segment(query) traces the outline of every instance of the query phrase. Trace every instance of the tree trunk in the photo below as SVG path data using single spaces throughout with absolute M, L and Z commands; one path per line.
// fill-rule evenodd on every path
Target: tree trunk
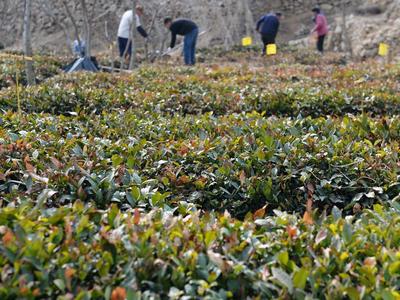
M 224 6 L 219 6 L 218 9 L 217 24 L 222 28 L 225 33 L 223 41 L 224 43 L 224 49 L 227 50 L 228 50 L 233 43 L 233 38 L 228 24 L 226 19 L 227 19 L 224 15 L 224 9 L 227 9 L 225 8 L 230 6 L 226 2 Z
M 246 34 L 249 35 L 250 35 L 255 32 L 254 29 L 255 20 L 254 20 L 249 3 L 248 1 L 244 1 L 245 18 L 246 30 Z
M 25 63 L 25 68 L 28 85 L 34 85 L 36 80 L 35 81 L 35 77 L 32 57 L 33 53 L 31 41 L 31 20 L 32 4 L 32 0 L 25 0 L 24 20 L 23 31 L 23 45 L 24 55 L 26 56 Z
M 343 35 L 343 39 L 348 48 L 347 50 L 350 56 L 350 58 L 353 58 L 353 49 L 350 37 L 349 36 L 347 25 L 347 18 L 346 1 L 344 0 L 342 0 L 341 4 L 342 8 L 342 19 Z
M 110 68 L 112 74 L 114 71 L 115 66 L 114 57 L 114 51 L 113 38 L 109 33 L 108 22 L 106 19 L 105 24 L 105 28 L 104 26 L 105 33 L 105 37 L 110 51 L 111 64 Z
M 85 0 L 80 0 L 81 5 L 83 14 L 84 30 L 85 39 L 86 45 L 85 57 L 90 58 L 91 56 L 91 24 L 90 24 L 88 11 Z
M 53 20 L 53 22 L 57 24 L 63 32 L 66 38 L 66 43 L 69 50 L 70 54 L 73 54 L 72 43 L 69 31 L 68 30 L 68 26 L 55 15 L 54 8 L 51 3 L 51 0 L 41 0 L 41 6 L 44 10 L 47 15 Z
M 62 3 L 69 18 L 72 24 L 74 29 L 74 32 L 75 40 L 79 41 L 78 42 L 80 46 L 81 44 L 81 42 L 79 34 L 79 29 L 76 21 L 66 1 L 67 0 L 63 0 Z M 70 47 L 73 45 L 69 45 Z
M 129 69 L 131 70 L 135 68 L 136 66 L 136 42 L 135 44 L 136 36 L 136 6 L 137 2 L 136 0 L 132 0 L 132 5 L 133 17 L 131 34 L 132 48 L 132 53 L 130 59 Z
M 159 14 L 159 8 L 161 7 L 157 7 L 154 12 L 150 25 L 148 32 L 149 37 L 150 36 L 154 28 L 155 22 Z M 145 56 L 147 61 L 150 62 L 151 60 L 149 50 L 149 45 L 148 40 L 145 44 Z M 152 48 L 154 49 L 154 45 Z

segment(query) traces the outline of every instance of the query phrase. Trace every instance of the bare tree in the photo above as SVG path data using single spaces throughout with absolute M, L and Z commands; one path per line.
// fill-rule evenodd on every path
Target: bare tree
M 77 22 L 71 10 L 70 9 L 66 0 L 62 0 L 62 3 L 66 13 L 71 22 L 74 29 L 74 33 L 75 39 L 76 40 L 78 41 L 79 45 L 81 45 L 81 41 L 79 33 L 79 28 L 77 24 Z
M 246 34 L 249 35 L 250 33 L 254 33 L 254 26 L 255 22 L 251 9 L 249 5 L 249 1 L 243 0 L 242 0 L 243 4 L 243 8 L 245 12 L 244 23 L 245 21 L 246 29 Z
M 31 24 L 32 4 L 32 0 L 25 0 L 24 14 L 23 37 L 23 46 L 24 54 L 26 57 L 25 62 L 25 66 L 28 85 L 34 85 L 36 80 L 35 81 L 35 77 L 32 57 L 33 53 L 31 41 Z
M 105 32 L 105 38 L 107 42 L 109 48 L 111 61 L 110 71 L 113 72 L 114 72 L 114 69 L 115 65 L 113 57 L 114 55 L 114 38 L 110 35 L 109 30 L 108 21 L 105 21 L 105 28 L 104 26 Z
M 91 32 L 91 24 L 89 19 L 89 15 L 86 3 L 86 0 L 80 0 L 81 8 L 82 8 L 84 33 L 86 46 L 85 56 L 90 58 L 91 56 L 91 37 L 92 39 Z
M 15 38 L 16 36 L 20 36 L 22 26 L 18 26 L 18 29 L 15 36 L 10 36 L 6 30 L 6 26 L 9 25 L 10 21 L 10 17 L 20 12 L 19 11 L 20 5 L 20 1 L 8 0 L 0 0 L 0 43 L 4 46 L 9 43 L 15 42 Z
M 8 11 L 10 5 L 9 1 L 5 0 L 1 1 L 0 2 L 0 26 L 2 29 L 6 20 L 5 16 Z
M 159 14 L 160 6 L 157 6 L 154 11 L 151 22 L 149 27 L 148 34 L 150 37 L 154 29 L 155 22 Z M 147 61 L 151 61 L 150 55 L 149 52 L 149 44 L 148 39 L 145 44 L 145 56 Z M 152 45 L 153 53 L 155 49 L 155 48 L 153 43 L 151 43 Z
M 353 58 L 353 49 L 351 39 L 350 39 L 348 30 L 347 25 L 347 9 L 346 0 L 342 0 L 341 2 L 342 18 L 342 28 L 343 40 L 347 46 L 348 49 L 347 49 L 350 55 L 350 58 Z
M 136 0 L 132 0 L 132 8 L 133 18 L 131 32 L 132 51 L 130 59 L 129 69 L 131 70 L 136 67 L 136 42 L 135 44 L 136 36 L 136 10 L 137 2 Z
M 68 24 L 65 23 L 65 21 L 57 17 L 55 13 L 54 14 L 55 9 L 52 4 L 52 0 L 40 0 L 40 2 L 41 6 L 44 11 L 49 17 L 53 22 L 55 24 L 60 27 L 60 28 L 63 32 L 66 38 L 67 47 L 69 50 L 72 55 L 71 43 L 71 39 L 70 34 L 68 28 Z

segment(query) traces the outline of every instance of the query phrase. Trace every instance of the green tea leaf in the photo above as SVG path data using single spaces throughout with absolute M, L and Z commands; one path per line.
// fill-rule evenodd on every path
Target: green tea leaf
M 360 299 L 360 295 L 359 291 L 356 288 L 352 287 L 348 287 L 350 288 L 346 288 L 346 290 L 345 290 L 348 296 L 351 300 L 358 300 Z
M 272 268 L 272 273 L 275 279 L 282 285 L 287 288 L 290 294 L 293 292 L 293 283 L 291 277 L 284 271 L 280 268 Z
M 306 285 L 307 279 L 310 273 L 310 271 L 304 268 L 302 268 L 294 273 L 293 282 L 294 287 L 304 290 Z
M 118 167 L 120 165 L 124 162 L 124 160 L 121 156 L 114 154 L 116 155 L 113 155 L 111 159 L 112 161 L 112 163 L 114 167 Z
M 352 240 L 353 233 L 351 224 L 350 224 L 346 222 L 343 227 L 343 236 L 344 240 L 346 243 L 350 243 Z
M 61 279 L 57 279 L 52 282 L 63 292 L 65 291 L 65 284 L 63 280 Z
M 285 251 L 278 254 L 278 260 L 282 265 L 286 266 L 288 264 L 289 260 L 289 255 L 287 251 Z
M 335 221 L 337 221 L 341 219 L 342 217 L 342 213 L 340 209 L 335 206 L 334 206 L 332 210 L 332 215 Z

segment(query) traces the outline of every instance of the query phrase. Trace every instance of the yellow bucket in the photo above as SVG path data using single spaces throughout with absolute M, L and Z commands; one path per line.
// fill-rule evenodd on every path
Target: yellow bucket
M 244 37 L 242 40 L 242 45 L 245 47 L 251 46 L 252 44 L 252 37 Z
M 269 44 L 268 46 L 267 44 L 267 47 L 266 51 L 267 55 L 276 55 L 277 53 L 277 48 L 276 44 Z
M 384 43 L 380 43 L 379 45 L 379 49 L 378 54 L 381 56 L 387 56 L 389 52 L 389 45 Z

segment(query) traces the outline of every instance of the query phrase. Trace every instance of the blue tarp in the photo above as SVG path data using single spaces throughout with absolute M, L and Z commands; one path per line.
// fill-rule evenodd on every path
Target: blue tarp
M 82 71 L 97 72 L 99 71 L 99 69 L 95 60 L 96 59 L 86 57 L 82 57 L 82 58 L 77 59 L 72 63 L 64 68 L 64 69 L 66 73 L 70 73 L 78 71 Z

